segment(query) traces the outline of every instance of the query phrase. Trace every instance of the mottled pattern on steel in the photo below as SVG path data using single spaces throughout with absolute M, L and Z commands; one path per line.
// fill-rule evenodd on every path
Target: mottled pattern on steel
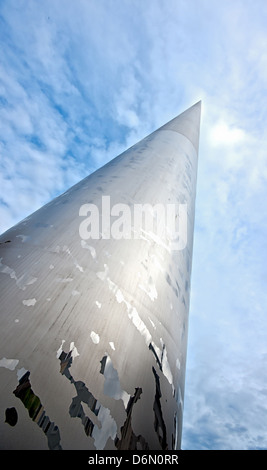
M 0 238 L 0 289 L 1 301 L 0 332 L 0 445 L 3 449 L 174 449 L 180 448 L 181 438 L 191 269 L 200 113 L 200 102 L 125 152 L 5 233 Z M 104 235 L 98 240 L 81 240 L 78 229 L 83 218 L 78 214 L 82 204 L 93 203 L 101 209 L 101 197 L 110 194 L 111 204 L 124 203 L 130 206 L 147 203 L 151 204 L 186 203 L 188 212 L 187 245 L 182 251 L 173 251 L 170 244 L 151 232 L 143 232 L 140 239 L 106 239 Z

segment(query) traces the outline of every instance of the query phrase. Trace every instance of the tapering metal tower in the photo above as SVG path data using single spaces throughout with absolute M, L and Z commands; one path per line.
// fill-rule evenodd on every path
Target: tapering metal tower
M 1 449 L 179 449 L 181 443 L 190 284 L 193 238 L 200 114 L 201 106 L 199 102 L 9 230 L 0 237 L 0 439 Z M 177 240 L 167 229 L 163 211 L 157 213 L 158 227 L 154 230 L 157 208 L 175 207 Z M 180 227 L 182 216 L 177 206 L 187 207 L 187 225 L 182 237 Z M 149 229 L 143 223 L 142 212 L 153 221 Z M 141 223 L 140 228 L 135 221 L 139 213 Z

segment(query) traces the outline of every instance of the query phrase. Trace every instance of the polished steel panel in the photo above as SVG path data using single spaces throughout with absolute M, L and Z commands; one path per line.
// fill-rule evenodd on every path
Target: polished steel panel
M 1 449 L 180 449 L 182 425 L 190 285 L 193 237 L 200 114 L 201 104 L 197 103 L 179 116 L 147 137 L 0 236 L 0 421 Z M 135 226 L 130 225 L 128 238 L 114 239 L 106 222 L 99 227 L 100 239 L 81 239 L 81 222 L 87 223 L 81 207 L 86 204 L 93 204 L 99 208 L 100 219 L 107 208 L 104 203 L 110 196 L 110 205 L 125 204 L 131 211 L 138 204 L 187 204 L 187 243 L 183 249 L 174 250 L 170 239 L 161 237 L 159 233 L 142 229 L 138 237 L 134 237 Z M 111 217 L 110 224 L 118 219 L 119 213 Z

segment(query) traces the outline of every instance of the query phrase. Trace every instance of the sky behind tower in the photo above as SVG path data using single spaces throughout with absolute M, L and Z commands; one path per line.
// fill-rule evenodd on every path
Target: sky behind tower
M 182 448 L 187 449 L 267 449 L 267 314 L 267 157 L 266 146 L 267 113 L 266 109 L 267 79 L 267 4 L 266 0 L 88 0 L 0 0 L 0 232 L 4 231 L 156 129 L 201 99 L 202 112 L 189 335 L 183 437 Z

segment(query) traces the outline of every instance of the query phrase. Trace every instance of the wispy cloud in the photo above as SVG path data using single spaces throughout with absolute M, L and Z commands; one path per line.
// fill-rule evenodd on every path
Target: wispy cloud
M 106 162 L 198 100 L 203 102 L 199 166 L 186 393 L 183 448 L 266 448 L 266 345 L 266 252 L 267 189 L 266 121 L 267 36 L 266 31 L 267 5 L 265 0 L 230 1 L 190 0 L 104 1 L 106 2 L 10 0 L 1 2 L 0 11 L 1 30 L 0 89 L 0 226 L 3 231 Z

